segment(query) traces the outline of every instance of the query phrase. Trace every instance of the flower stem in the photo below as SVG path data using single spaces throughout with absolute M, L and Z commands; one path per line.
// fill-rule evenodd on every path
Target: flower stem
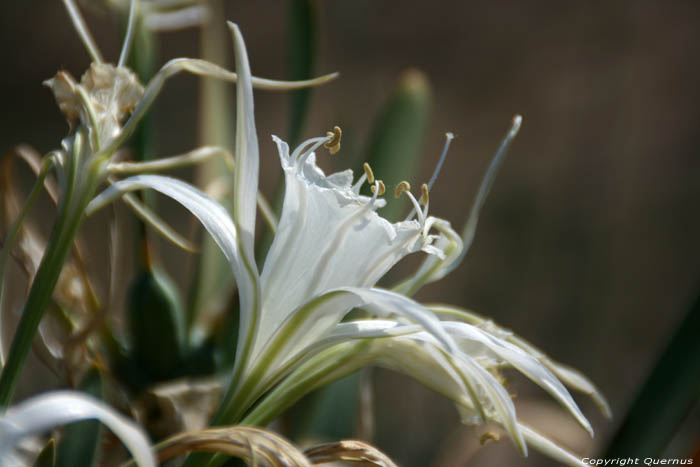
M 62 269 L 84 216 L 85 208 L 96 191 L 99 179 L 99 166 L 92 166 L 87 180 L 73 180 L 74 183 L 69 183 L 69 190 L 60 206 L 57 220 L 52 231 L 45 251 L 34 279 L 9 351 L 7 361 L 0 376 L 0 412 L 8 407 L 13 396 L 21 371 L 44 312 L 51 298 Z

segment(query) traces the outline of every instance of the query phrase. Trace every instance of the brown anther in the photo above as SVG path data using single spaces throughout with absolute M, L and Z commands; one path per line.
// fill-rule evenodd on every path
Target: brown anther
M 402 192 L 406 191 L 410 191 L 411 187 L 409 183 L 406 181 L 401 181 L 397 186 L 394 194 L 396 199 L 400 196 Z
M 375 193 L 377 185 L 379 190 L 378 195 L 378 196 L 382 196 L 385 192 L 385 185 L 382 180 L 378 180 L 376 185 L 372 185 L 371 188 L 371 193 Z
M 331 155 L 336 154 L 340 149 L 340 144 L 341 140 L 342 132 L 339 126 L 334 126 L 334 127 L 332 132 L 327 132 L 327 136 L 331 138 L 330 140 L 324 143 L 324 147 L 328 149 Z
M 423 183 L 421 186 L 421 193 L 420 203 L 425 207 L 428 203 L 429 197 L 429 192 L 427 184 Z
M 499 441 L 500 440 L 500 436 L 496 433 L 492 432 L 485 432 L 480 438 L 480 445 L 484 445 L 489 442 L 495 441 Z
M 368 183 L 373 184 L 375 180 L 373 172 L 370 166 L 366 161 L 363 165 L 363 167 Z

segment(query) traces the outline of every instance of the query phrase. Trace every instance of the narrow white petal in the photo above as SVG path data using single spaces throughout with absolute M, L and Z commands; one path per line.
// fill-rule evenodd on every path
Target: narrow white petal
M 542 453 L 557 461 L 569 466 L 576 467 L 583 467 L 587 465 L 577 456 L 559 446 L 551 440 L 536 432 L 530 428 L 522 424 L 519 424 L 521 432 L 522 432 L 528 444 L 532 446 Z
M 146 189 L 153 189 L 177 201 L 194 214 L 212 236 L 231 264 L 241 263 L 237 231 L 225 208 L 195 187 L 177 179 L 170 177 L 158 175 L 137 175 L 116 182 L 93 199 L 89 204 L 86 210 L 89 215 L 110 202 L 128 192 Z
M 612 411 L 606 399 L 594 384 L 584 375 L 577 370 L 562 364 L 553 361 L 545 357 L 542 362 L 563 382 L 568 386 L 587 395 L 592 398 L 606 418 L 612 419 Z
M 441 317 L 455 319 L 475 325 L 492 335 L 515 345 L 539 361 L 567 386 L 588 395 L 598 406 L 603 414 L 609 419 L 612 415 L 608 402 L 592 381 L 578 371 L 551 359 L 543 352 L 525 340 L 515 335 L 510 331 L 497 325 L 492 321 L 473 312 L 457 307 L 445 305 L 427 305 L 429 309 Z
M 461 350 L 450 356 L 455 363 L 465 385 L 472 391 L 476 390 L 476 394 L 472 393 L 472 400 L 474 404 L 482 407 L 482 415 L 484 411 L 486 417 L 501 424 L 509 434 L 511 438 L 523 455 L 527 455 L 527 446 L 518 428 L 517 423 L 515 408 L 508 393 L 502 385 L 495 377 L 479 364 L 466 352 Z M 431 344 L 436 345 L 434 336 L 427 333 L 422 332 L 415 334 L 398 338 L 394 340 L 408 340 L 421 341 Z
M 458 261 L 461 256 L 463 249 L 463 243 L 461 238 L 457 232 L 453 230 L 449 222 L 439 219 L 434 219 L 433 226 L 439 232 L 439 236 L 434 246 L 443 252 L 443 257 L 436 255 L 428 255 L 423 262 L 419 269 L 411 276 L 396 287 L 395 290 L 408 295 L 413 295 L 424 285 L 438 280 L 442 278 L 454 269 L 459 263 Z
M 254 116 L 254 108 L 251 73 L 244 41 L 238 26 L 231 22 L 227 22 L 232 33 L 235 55 L 235 67 L 238 78 L 236 85 L 236 111 L 235 154 L 233 217 L 241 238 L 243 254 L 250 258 L 254 258 L 254 244 L 256 209 L 256 196 L 258 189 L 259 165 L 259 151 Z
M 520 371 L 533 381 L 544 389 L 560 402 L 593 437 L 592 427 L 562 383 L 543 365 L 533 357 L 515 345 L 497 338 L 478 328 L 466 323 L 443 321 L 443 325 L 448 331 L 459 343 L 464 340 L 480 344 Z M 473 355 L 478 349 L 470 350 L 464 349 L 468 354 Z
M 95 198 L 87 207 L 87 212 L 91 213 L 123 194 L 130 191 L 145 189 L 153 189 L 173 199 L 181 204 L 197 218 L 211 235 L 231 265 L 239 288 L 239 297 L 241 305 L 241 329 L 248 329 L 248 324 L 254 321 L 254 311 L 259 300 L 259 292 L 257 271 L 247 263 L 241 252 L 240 241 L 236 227 L 224 207 L 193 186 L 174 178 L 157 175 L 138 175 L 116 182 Z M 239 342 L 239 350 L 244 343 L 242 338 Z
M 89 396 L 74 391 L 57 391 L 35 397 L 9 409 L 4 416 L 0 417 L 0 459 L 10 458 L 17 443 L 25 437 L 44 432 L 65 424 L 88 419 L 97 419 L 111 429 L 120 439 L 129 450 L 139 466 L 155 467 L 156 463 L 152 453 L 148 439 L 144 432 L 134 423 L 127 419 L 105 404 Z
M 294 310 L 271 337 L 264 348 L 258 354 L 254 354 L 254 358 L 273 359 L 270 365 L 270 373 L 273 374 L 286 363 L 329 334 L 349 311 L 354 308 L 361 308 L 381 317 L 395 317 L 420 326 L 421 330 L 433 337 L 436 345 L 443 347 L 446 351 L 456 353 L 458 349 L 454 341 L 442 327 L 440 321 L 419 303 L 403 296 L 386 290 L 344 287 L 326 292 Z M 270 357 L 270 352 L 274 352 L 274 356 Z
M 508 340 L 532 355 L 540 361 L 566 385 L 589 396 L 596 404 L 605 417 L 609 419 L 612 418 L 612 411 L 606 399 L 591 380 L 577 370 L 552 360 L 543 352 L 516 335 L 509 335 Z
M 261 307 L 259 273 L 255 258 L 254 244 L 259 170 L 259 151 L 254 116 L 254 108 L 251 73 L 246 48 L 241 32 L 236 24 L 227 22 L 232 33 L 235 56 L 235 66 L 238 77 L 236 84 L 236 106 L 235 161 L 233 196 L 233 221 L 239 233 L 241 257 L 250 280 L 250 287 L 248 291 L 240 290 L 241 302 L 240 337 L 237 344 L 237 351 L 234 375 L 238 375 L 249 362 L 249 356 L 252 351 L 260 325 L 260 311 Z M 247 292 L 249 297 L 243 297 Z

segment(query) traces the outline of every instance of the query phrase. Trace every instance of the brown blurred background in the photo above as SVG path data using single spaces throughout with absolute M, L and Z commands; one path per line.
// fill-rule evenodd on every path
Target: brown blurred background
M 441 148 L 445 130 L 458 135 L 431 198 L 431 213 L 461 226 L 486 166 L 515 113 L 524 115 L 524 124 L 484 209 L 474 246 L 463 266 L 441 282 L 425 288 L 419 299 L 459 304 L 489 316 L 590 377 L 609 399 L 616 418 L 607 423 L 585 398 L 577 398 L 598 432 L 594 443 L 567 421 L 561 422 L 542 391 L 516 378 L 514 383 L 523 414 L 537 426 L 552 424 L 563 441 L 580 452 L 594 452 L 608 441 L 667 340 L 697 294 L 700 281 L 700 222 L 697 212 L 700 195 L 700 159 L 697 130 L 700 119 L 700 4 L 696 2 L 421 1 L 399 2 L 355 1 L 322 1 L 318 73 L 341 71 L 342 79 L 315 91 L 305 135 L 317 136 L 336 123 L 344 129 L 344 147 L 339 158 L 322 160 L 329 170 L 356 166 L 363 159 L 371 124 L 402 70 L 413 66 L 424 71 L 432 83 L 434 104 L 418 183 L 429 176 Z M 44 153 L 57 145 L 67 129 L 49 91 L 40 82 L 64 67 L 79 77 L 89 62 L 60 2 L 30 0 L 0 5 L 0 49 L 2 104 L 0 111 L 0 152 L 18 142 L 28 142 Z M 464 465 L 475 432 L 461 427 L 451 404 L 406 378 L 376 370 L 377 433 L 374 441 L 404 466 Z M 262 77 L 285 78 L 286 1 L 230 2 L 228 17 L 239 23 L 245 36 L 253 72 Z M 155 108 L 161 155 L 174 154 L 195 146 L 198 80 L 184 75 L 171 81 Z M 277 181 L 277 159 L 269 134 L 287 135 L 288 98 L 281 93 L 256 93 L 256 117 L 261 144 L 264 191 L 271 193 Z M 488 444 L 468 465 L 554 465 L 535 454 L 522 460 L 508 442 Z M 192 30 L 161 35 L 161 59 L 198 55 L 198 33 Z M 117 60 L 119 40 L 113 20 L 87 12 L 88 20 L 105 56 Z M 700 411 L 695 409 L 670 447 L 669 456 L 686 456 L 700 433 Z M 170 266 L 171 273 L 183 282 L 186 274 Z

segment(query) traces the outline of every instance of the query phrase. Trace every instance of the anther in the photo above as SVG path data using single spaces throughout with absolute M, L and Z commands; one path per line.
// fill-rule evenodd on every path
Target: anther
M 424 182 L 421 186 L 421 196 L 420 201 L 421 205 L 425 206 L 428 204 L 429 198 L 429 192 L 428 185 Z
M 397 186 L 394 194 L 395 198 L 399 198 L 402 192 L 407 191 L 411 192 L 410 191 L 411 187 L 408 181 L 401 181 Z
M 366 161 L 363 165 L 363 167 L 368 183 L 373 184 L 375 180 L 373 172 L 370 166 Z
M 499 441 L 500 437 L 497 433 L 493 432 L 485 432 L 480 438 L 480 444 L 483 445 L 489 442 L 495 441 Z
M 374 193 L 378 188 L 378 192 L 377 194 L 378 196 L 382 196 L 385 192 L 385 185 L 382 180 L 377 180 L 377 181 L 376 185 L 372 185 L 371 188 L 371 192 Z
M 340 144 L 341 140 L 342 132 L 339 126 L 334 126 L 334 127 L 332 132 L 327 132 L 327 136 L 331 138 L 330 140 L 324 143 L 324 147 L 328 149 L 331 155 L 336 154 L 340 149 Z

